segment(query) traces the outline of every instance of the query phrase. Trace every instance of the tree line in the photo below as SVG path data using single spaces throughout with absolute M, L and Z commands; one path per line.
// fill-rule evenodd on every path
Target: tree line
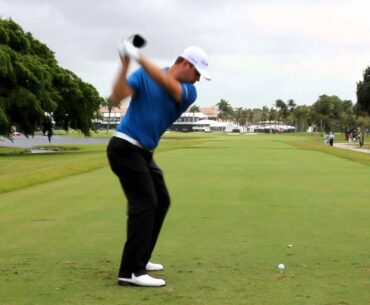
M 363 79 L 357 83 L 357 103 L 355 104 L 349 100 L 342 100 L 337 96 L 333 95 L 331 96 L 323 94 L 310 106 L 304 105 L 299 105 L 292 99 L 285 101 L 277 99 L 271 107 L 266 107 L 249 109 L 241 107 L 235 109 L 226 99 L 221 99 L 217 104 L 219 111 L 219 119 L 224 120 L 232 121 L 242 126 L 249 124 L 257 124 L 262 121 L 277 121 L 285 124 L 294 126 L 298 132 L 306 131 L 310 125 L 315 131 L 324 132 L 332 131 L 341 132 L 348 132 L 359 128 L 363 130 L 370 128 L 370 67 L 367 67 L 363 74 Z
M 10 136 L 14 127 L 23 132 L 26 136 L 34 134 L 36 130 L 50 130 L 54 121 L 56 126 L 66 130 L 70 128 L 79 130 L 87 136 L 94 127 L 92 121 L 97 114 L 103 100 L 93 86 L 83 81 L 73 72 L 59 66 L 53 52 L 44 44 L 34 38 L 31 33 L 24 31 L 13 19 L 0 19 L 0 135 Z

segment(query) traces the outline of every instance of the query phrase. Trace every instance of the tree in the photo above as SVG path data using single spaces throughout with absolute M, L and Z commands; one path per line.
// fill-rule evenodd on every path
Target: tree
M 247 122 L 252 123 L 253 123 L 253 121 L 255 117 L 255 112 L 251 109 L 247 109 Z
M 293 99 L 289 99 L 287 102 L 287 105 L 290 112 L 293 112 L 296 106 L 296 104 Z
M 193 116 L 192 121 L 195 122 L 195 112 L 200 112 L 200 110 L 198 106 L 197 105 L 193 105 L 189 110 L 189 112 L 193 113 Z
M 264 106 L 263 105 L 261 119 L 263 121 L 267 121 L 267 120 L 269 116 L 269 111 L 268 107 Z
M 200 108 L 196 105 L 194 105 L 190 108 L 189 112 L 195 113 L 196 112 L 200 112 Z
M 106 130 L 107 133 L 109 131 L 110 123 L 111 113 L 114 107 L 111 97 L 109 96 L 110 97 L 105 98 L 102 104 L 102 106 L 107 107 L 108 111 L 108 122 Z M 119 109 L 119 106 L 118 107 Z
M 368 116 L 359 116 L 357 119 L 357 127 L 358 125 L 357 132 L 357 136 L 359 139 L 359 143 L 361 147 L 364 145 L 364 141 L 365 135 L 370 127 L 370 117 Z
M 343 104 L 341 100 L 336 96 L 321 95 L 317 101 L 312 105 L 312 110 L 313 118 L 314 122 L 320 126 L 320 132 L 325 131 L 327 132 L 331 130 L 335 130 L 339 126 L 338 123 L 340 120 L 341 115 L 343 111 Z
M 299 106 L 298 106 L 294 109 L 293 114 L 295 121 L 295 126 L 297 131 L 300 132 L 306 131 L 309 125 L 310 107 L 305 105 L 301 105 Z
M 66 129 L 71 128 L 80 130 L 87 136 L 93 127 L 92 121 L 102 101 L 98 93 L 94 87 L 84 82 L 72 72 L 59 67 L 53 53 L 48 47 L 32 37 L 31 33 L 25 33 L 21 27 L 13 21 L 0 18 L 0 135 L 10 136 L 14 126 L 26 135 L 33 135 L 35 131 L 48 125 L 51 118 L 59 125 Z
M 288 110 L 287 119 L 290 124 L 295 125 L 296 125 L 295 122 L 294 111 L 297 105 L 296 104 L 293 99 L 289 99 L 287 102 L 287 106 Z
M 343 110 L 341 114 L 340 119 L 341 130 L 345 132 L 345 133 L 347 137 L 348 132 L 351 130 L 355 129 L 357 125 L 356 122 L 356 118 L 354 112 L 354 107 L 352 101 L 348 100 L 344 100 L 342 104 L 343 104 Z
M 288 107 L 286 103 L 283 100 L 279 99 L 275 101 L 275 105 L 277 113 L 277 117 L 278 121 L 280 121 L 285 122 L 285 121 L 288 116 Z
M 357 97 L 357 104 L 358 104 L 357 108 L 359 112 L 364 112 L 370 115 L 370 66 L 365 69 L 365 70 L 363 74 L 363 80 L 357 83 L 357 93 L 356 91 Z
M 257 124 L 259 124 L 257 123 L 263 120 L 262 117 L 262 109 L 258 108 L 253 108 L 255 109 L 251 110 L 250 121 L 250 123 Z
M 233 109 L 229 103 L 226 100 L 222 99 L 221 99 L 219 103 L 217 103 L 218 108 L 220 112 L 218 116 L 220 120 L 232 120 L 233 118 Z
M 272 107 L 271 107 L 268 112 L 268 119 L 270 122 L 271 124 L 271 122 L 276 120 L 277 118 L 278 112 Z
M 242 108 L 243 107 L 240 107 L 235 110 L 237 111 L 234 111 L 234 120 L 237 124 L 241 126 L 245 126 L 246 125 L 248 112 L 247 110 Z

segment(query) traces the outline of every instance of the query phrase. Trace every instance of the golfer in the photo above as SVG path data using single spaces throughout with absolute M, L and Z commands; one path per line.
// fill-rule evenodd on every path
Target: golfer
M 200 47 L 190 47 L 184 50 L 172 66 L 161 69 L 145 56 L 141 55 L 140 50 L 133 45 L 132 40 L 128 39 L 120 46 L 119 51 L 122 64 L 118 76 L 113 84 L 112 99 L 114 106 L 118 106 L 123 98 L 132 97 L 126 114 L 122 119 L 108 145 L 107 152 L 110 165 L 112 170 L 118 177 L 128 202 L 127 237 L 124 247 L 118 277 L 118 282 L 121 286 L 126 284 L 157 287 L 165 285 L 165 280 L 148 276 L 148 271 L 164 270 L 163 265 L 149 262 L 164 220 L 170 204 L 170 197 L 164 180 L 163 173 L 153 159 L 153 152 L 157 145 L 161 136 L 184 111 L 196 100 L 197 94 L 194 83 L 199 81 L 201 75 L 206 79 L 210 79 L 208 72 L 208 56 Z M 126 79 L 130 60 L 136 60 L 141 66 Z

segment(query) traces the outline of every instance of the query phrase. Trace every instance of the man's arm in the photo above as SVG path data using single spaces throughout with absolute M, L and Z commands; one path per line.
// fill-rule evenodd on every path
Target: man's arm
M 169 73 L 164 72 L 164 71 L 153 63 L 147 58 L 141 55 L 138 61 L 147 73 L 160 85 L 173 97 L 176 102 L 180 103 L 182 96 L 182 88 L 180 83 L 174 76 Z
M 180 83 L 171 73 L 167 73 L 153 63 L 147 58 L 140 54 L 139 49 L 133 45 L 130 41 L 126 40 L 124 43 L 124 49 L 126 53 L 131 58 L 137 61 L 149 75 L 152 78 L 161 86 L 173 97 L 176 102 L 180 103 L 182 95 L 182 88 Z
M 126 55 L 124 56 L 120 56 L 121 62 L 122 64 L 115 80 L 113 84 L 111 99 L 113 104 L 115 107 L 119 106 L 121 101 L 126 98 L 132 95 L 133 94 L 133 90 L 131 88 L 128 84 L 127 79 L 127 73 L 130 61 L 130 58 Z

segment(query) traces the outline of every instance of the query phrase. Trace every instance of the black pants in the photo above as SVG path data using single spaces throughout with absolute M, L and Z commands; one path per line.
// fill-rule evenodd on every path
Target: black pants
M 152 153 L 146 150 L 136 146 L 127 141 L 116 137 L 112 137 L 107 148 L 107 154 L 112 171 L 117 175 L 128 201 L 127 239 L 123 251 L 121 263 L 119 271 L 119 277 L 126 277 L 130 278 L 133 272 L 136 276 L 146 274 L 145 267 L 150 258 L 154 248 L 166 214 L 170 204 L 170 197 L 163 176 L 161 169 L 155 164 Z

